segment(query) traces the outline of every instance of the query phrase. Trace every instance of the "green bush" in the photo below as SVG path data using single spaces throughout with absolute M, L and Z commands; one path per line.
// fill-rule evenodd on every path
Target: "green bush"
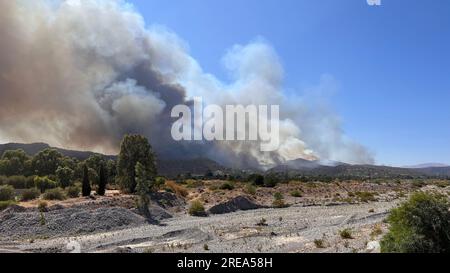
M 24 191 L 23 192 L 21 198 L 22 201 L 29 201 L 34 200 L 39 198 L 41 193 L 40 192 L 38 189 L 34 188 L 32 189 L 28 189 Z
M 235 187 L 233 183 L 229 182 L 226 182 L 224 183 L 220 186 L 221 191 L 222 190 L 234 190 Z
M 285 202 L 283 194 L 279 192 L 278 192 L 274 194 L 274 199 L 273 206 L 277 208 L 284 208 L 288 207 Z
M 254 175 L 250 175 L 248 179 L 248 182 L 252 183 L 257 186 L 263 186 L 264 184 L 264 176 L 257 174 L 252 174 Z
M 339 233 L 342 239 L 353 239 L 352 230 L 347 228 L 348 229 L 341 230 Z
M 29 177 L 21 176 L 12 176 L 8 177 L 4 176 L 0 176 L 0 185 L 9 185 L 16 189 L 25 189 L 34 188 L 35 186 L 34 182 L 34 178 L 33 176 Z
M 38 176 L 34 178 L 34 182 L 37 188 L 43 193 L 47 190 L 56 188 L 58 184 L 57 183 L 57 182 L 51 180 L 47 177 L 38 177 Z
M 46 211 L 48 207 L 48 203 L 46 201 L 40 200 L 42 201 L 39 201 L 38 205 L 38 209 L 40 212 L 44 212 Z
M 295 190 L 290 193 L 292 197 L 294 197 L 298 198 L 302 197 L 302 193 L 298 190 Z
M 250 195 L 256 195 L 257 191 L 256 187 L 251 184 L 247 184 L 245 187 L 244 191 L 246 191 L 244 192 Z
M 390 225 L 389 233 L 381 240 L 381 248 L 383 253 L 450 253 L 450 205 L 447 199 L 441 195 L 422 193 L 416 193 L 406 202 L 399 207 L 392 210 L 388 218 L 388 222 Z
M 0 201 L 9 201 L 14 200 L 14 189 L 12 186 L 6 185 L 4 186 L 0 186 Z
M 81 192 L 81 188 L 78 186 L 71 186 L 67 188 L 66 189 L 66 193 L 69 198 L 78 198 L 80 196 Z
M 0 211 L 2 211 L 6 209 L 10 206 L 16 204 L 16 202 L 11 200 L 7 201 L 0 201 Z
M 64 193 L 63 189 L 59 188 L 54 188 L 56 189 L 50 189 L 46 191 L 43 195 L 43 199 L 46 200 L 65 200 L 66 198 L 65 194 Z
M 266 175 L 264 178 L 264 187 L 268 187 L 271 188 L 275 187 L 279 182 L 280 184 L 280 179 L 274 175 Z
M 196 200 L 191 203 L 188 213 L 192 216 L 198 216 L 203 217 L 201 216 L 206 216 L 206 214 L 205 209 L 203 205 L 200 201 Z

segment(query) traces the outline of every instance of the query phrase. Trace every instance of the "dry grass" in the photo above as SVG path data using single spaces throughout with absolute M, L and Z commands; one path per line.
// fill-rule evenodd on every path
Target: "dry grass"
M 166 187 L 173 191 L 176 195 L 184 197 L 187 197 L 189 193 L 187 189 L 181 185 L 180 185 L 173 181 L 166 181 L 165 186 L 166 184 Z

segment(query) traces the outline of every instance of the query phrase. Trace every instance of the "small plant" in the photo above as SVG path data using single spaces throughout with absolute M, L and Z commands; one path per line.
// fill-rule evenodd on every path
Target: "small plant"
M 12 201 L 14 198 L 14 189 L 12 186 L 6 185 L 8 186 L 0 186 L 0 201 Z
M 257 224 L 257 226 L 268 226 L 267 221 L 265 218 L 262 218 Z
M 283 208 L 287 207 L 286 203 L 284 201 L 284 197 L 282 193 L 278 192 L 274 194 L 274 199 L 273 206 L 276 208 Z
M 381 225 L 375 225 L 370 235 L 373 238 L 375 238 L 383 234 L 383 231 Z
M 313 241 L 315 242 L 314 243 L 317 248 L 325 248 L 325 243 L 323 239 L 317 239 Z
M 41 211 L 40 214 L 40 225 L 43 226 L 47 223 L 46 222 L 45 216 L 43 211 Z
M 198 200 L 191 202 L 191 204 L 188 213 L 192 216 L 202 217 L 206 216 L 205 208 L 204 207 L 202 203 Z
M 71 186 L 67 188 L 66 189 L 66 193 L 69 198 L 78 198 L 80 196 L 81 192 L 81 188 L 78 186 Z
M 41 212 L 45 212 L 47 210 L 48 204 L 46 201 L 41 201 L 43 200 L 39 201 L 38 206 L 38 210 Z
M 251 184 L 247 184 L 245 187 L 244 192 L 250 195 L 254 195 L 252 196 L 256 195 L 257 191 L 256 187 Z
M 221 191 L 222 190 L 234 190 L 235 187 L 233 183 L 229 182 L 226 182 L 224 183 L 220 186 Z
M 21 201 L 25 201 L 23 202 L 34 200 L 39 198 L 41 193 L 40 192 L 38 189 L 34 188 L 32 189 L 28 189 L 23 191 L 21 198 Z
M 359 200 L 360 202 L 365 203 L 373 202 L 377 201 L 377 200 L 374 193 L 368 192 L 356 192 L 355 195 Z
M 352 230 L 347 228 L 348 229 L 341 230 L 339 233 L 342 239 L 353 239 Z
M 302 193 L 298 190 L 295 190 L 290 193 L 292 197 L 300 198 L 302 197 Z
M 57 200 L 61 201 L 66 199 L 65 193 L 64 193 L 63 189 L 59 188 L 54 188 L 56 189 L 51 189 L 46 191 L 43 195 L 43 199 L 46 200 Z

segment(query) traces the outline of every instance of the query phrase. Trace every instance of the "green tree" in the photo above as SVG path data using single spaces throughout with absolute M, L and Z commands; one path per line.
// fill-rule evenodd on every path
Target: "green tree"
M 399 207 L 392 210 L 388 218 L 390 229 L 388 234 L 382 239 L 381 244 L 382 252 L 391 253 L 450 253 L 450 206 L 446 197 L 434 194 L 429 194 L 421 192 L 415 194 L 406 202 Z
M 83 197 L 87 197 L 91 195 L 91 187 L 89 179 L 89 175 L 88 168 L 85 164 L 83 171 L 83 175 L 82 190 L 82 195 Z
M 58 169 L 56 171 L 56 175 L 60 184 L 61 188 L 65 188 L 72 185 L 72 183 L 74 176 L 74 171 L 71 169 L 67 167 L 58 167 Z
M 17 150 L 8 150 L 4 152 L 1 158 L 0 168 L 0 172 L 6 176 L 23 175 L 27 175 L 29 171 L 26 166 L 29 166 L 28 160 L 29 162 L 30 158 L 22 149 Z
M 124 191 L 134 193 L 136 189 L 136 168 L 137 162 L 141 164 L 148 177 L 156 177 L 155 157 L 151 146 L 146 138 L 140 135 L 126 135 L 122 141 L 117 164 L 117 180 Z
M 52 149 L 45 149 L 34 156 L 31 163 L 33 169 L 35 174 L 41 176 L 54 175 L 58 167 L 60 166 L 63 159 L 63 155 L 56 150 Z
M 108 181 L 111 183 L 115 182 L 115 180 L 117 173 L 117 165 L 115 160 L 108 160 L 106 166 L 106 168 L 108 176 Z
M 106 173 L 104 165 L 100 165 L 99 176 L 99 184 L 97 192 L 98 195 L 103 196 L 105 195 L 107 182 L 108 177 Z
M 34 179 L 35 186 L 42 192 L 40 193 L 44 193 L 46 190 L 56 188 L 58 184 L 47 177 L 42 177 L 36 176 Z
M 152 189 L 154 182 L 154 177 L 150 174 L 149 174 L 144 165 L 140 164 L 142 163 L 137 163 L 135 169 L 137 186 L 136 187 L 136 193 L 138 194 L 139 198 L 139 207 L 142 211 L 143 213 L 147 213 L 149 201 L 149 194 L 152 190 Z
M 106 161 L 102 155 L 98 154 L 95 154 L 91 156 L 85 161 L 85 163 L 88 167 L 90 172 L 90 179 L 92 184 L 98 185 L 100 181 L 100 176 L 99 171 L 101 167 L 101 166 L 106 164 Z

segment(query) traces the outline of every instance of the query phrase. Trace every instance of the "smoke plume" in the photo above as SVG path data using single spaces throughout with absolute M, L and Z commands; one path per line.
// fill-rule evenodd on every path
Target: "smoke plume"
M 335 160 L 351 163 L 372 163 L 372 158 L 365 148 L 347 139 L 334 113 L 318 105 L 310 104 L 302 97 L 285 97 L 283 90 L 283 69 L 273 48 L 261 39 L 246 45 L 235 45 L 225 55 L 223 63 L 233 77 L 233 82 L 222 82 L 212 75 L 205 73 L 197 62 L 189 55 L 186 44 L 172 32 L 160 26 L 146 26 L 142 16 L 123 0 L 67 0 L 63 1 L 47 0 L 40 1 L 28 0 L 0 0 L 0 141 L 29 142 L 42 141 L 57 146 L 75 149 L 93 150 L 111 154 L 117 152 L 121 138 L 127 133 L 137 133 L 147 135 L 161 157 L 206 157 L 236 166 L 257 166 L 280 163 L 298 158 Z M 281 104 L 280 150 L 270 153 L 260 153 L 258 143 L 246 142 L 174 142 L 170 136 L 170 130 L 173 120 L 169 117 L 172 106 L 179 104 L 190 104 L 193 96 L 202 96 L 205 102 L 222 105 L 231 104 Z M 324 78 L 318 88 L 327 84 Z

